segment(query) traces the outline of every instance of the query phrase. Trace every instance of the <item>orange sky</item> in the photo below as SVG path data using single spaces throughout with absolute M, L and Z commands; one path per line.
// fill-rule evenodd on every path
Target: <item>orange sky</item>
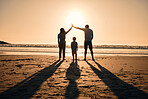
M 57 44 L 57 36 L 61 27 L 65 28 L 65 30 L 69 30 L 71 22 L 76 22 L 73 24 L 79 27 L 83 27 L 87 24 L 89 24 L 90 28 L 94 31 L 94 35 L 93 44 L 117 44 L 140 45 L 148 45 L 148 0 L 0 0 L 0 40 L 6 41 L 12 43 L 28 43 L 35 44 L 33 43 L 42 44 Z M 66 38 L 67 44 L 71 43 L 73 35 L 77 37 L 77 41 L 79 45 L 82 45 L 84 40 L 84 35 L 83 31 L 73 29 L 67 34 Z M 72 13 L 77 13 L 75 14 Z

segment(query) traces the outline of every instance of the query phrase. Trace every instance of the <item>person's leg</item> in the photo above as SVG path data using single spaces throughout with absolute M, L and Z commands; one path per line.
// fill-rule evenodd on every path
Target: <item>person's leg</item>
M 61 57 L 61 48 L 59 46 L 59 61 Z
M 84 45 L 84 50 L 85 48 L 84 56 L 84 60 L 86 60 L 87 48 L 87 42 L 85 40 Z
M 77 60 L 77 52 L 76 50 L 75 54 L 76 62 Z
M 92 42 L 90 40 L 89 44 L 89 48 L 91 52 L 92 60 L 94 60 L 93 52 L 92 48 L 93 50 Z
M 73 61 L 74 63 L 74 51 L 72 50 Z
M 63 45 L 63 61 L 65 58 L 65 53 L 66 45 L 66 41 Z
M 61 57 L 61 55 L 62 47 L 60 42 L 59 47 L 59 61 Z

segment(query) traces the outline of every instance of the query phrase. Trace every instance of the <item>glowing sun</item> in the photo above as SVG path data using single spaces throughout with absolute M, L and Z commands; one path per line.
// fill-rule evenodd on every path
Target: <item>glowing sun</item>
M 84 26 L 84 18 L 82 14 L 78 11 L 74 11 L 70 13 L 67 17 L 66 23 L 68 26 L 72 24 L 75 26 L 79 26 L 77 27 L 81 26 L 79 27 Z

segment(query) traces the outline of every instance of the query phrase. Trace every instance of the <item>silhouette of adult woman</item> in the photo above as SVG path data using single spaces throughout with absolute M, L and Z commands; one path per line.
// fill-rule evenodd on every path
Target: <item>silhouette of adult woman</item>
M 66 34 L 72 29 L 72 25 L 71 28 L 66 32 L 64 28 L 62 28 L 60 29 L 60 33 L 58 35 L 58 40 L 59 54 L 59 61 L 61 58 L 61 53 L 63 50 L 63 61 L 65 58 L 65 53 L 66 43 L 65 38 L 66 40 Z

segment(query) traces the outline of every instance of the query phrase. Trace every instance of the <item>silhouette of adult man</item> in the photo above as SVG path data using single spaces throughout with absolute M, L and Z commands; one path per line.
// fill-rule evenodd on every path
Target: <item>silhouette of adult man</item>
M 66 32 L 64 28 L 62 28 L 60 29 L 60 33 L 58 35 L 58 40 L 59 54 L 59 61 L 61 58 L 61 53 L 63 50 L 63 61 L 65 58 L 65 53 L 66 43 L 65 38 L 66 40 L 66 34 L 72 29 L 72 25 L 71 28 Z
M 93 54 L 93 50 L 91 49 L 93 49 L 92 42 L 93 36 L 93 32 L 89 27 L 89 25 L 85 25 L 85 28 L 82 28 L 76 27 L 72 25 L 72 27 L 73 27 L 80 30 L 84 31 L 85 36 L 84 47 L 85 51 L 84 56 L 84 60 L 86 60 L 87 49 L 88 45 L 91 52 L 92 60 L 94 60 Z

